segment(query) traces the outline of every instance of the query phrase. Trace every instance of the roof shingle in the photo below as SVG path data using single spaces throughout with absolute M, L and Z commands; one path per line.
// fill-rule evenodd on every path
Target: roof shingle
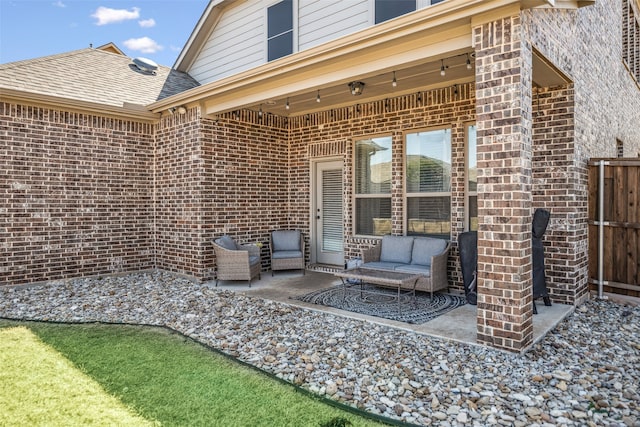
M 155 74 L 144 73 L 133 64 L 132 59 L 125 56 L 99 49 L 86 48 L 71 52 L 16 62 L 0 64 L 0 92 L 4 88 L 42 95 L 46 95 L 119 107 L 126 103 L 131 104 L 146 105 L 198 86 L 198 82 L 186 73 L 163 66 L 158 66 Z

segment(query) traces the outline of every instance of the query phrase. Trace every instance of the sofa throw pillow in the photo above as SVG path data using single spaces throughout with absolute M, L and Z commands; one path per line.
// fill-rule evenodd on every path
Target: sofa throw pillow
M 412 251 L 414 238 L 407 236 L 395 236 L 387 235 L 383 237 L 381 250 L 380 261 L 385 262 L 392 262 L 409 264 L 411 261 Z
M 217 241 L 214 241 L 220 246 L 228 250 L 237 250 L 238 248 L 237 244 L 236 243 L 230 236 L 226 235 L 225 235 L 215 240 Z
M 416 238 L 414 242 L 412 255 L 411 264 L 416 264 L 430 266 L 431 264 L 431 257 L 443 252 L 447 245 L 447 240 L 425 237 L 423 238 Z

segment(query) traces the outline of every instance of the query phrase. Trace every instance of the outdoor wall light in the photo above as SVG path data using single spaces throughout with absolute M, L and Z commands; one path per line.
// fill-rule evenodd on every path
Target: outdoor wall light
M 181 114 L 185 114 L 187 111 L 186 107 L 182 106 L 177 106 L 179 107 L 170 107 L 168 110 L 170 114 L 174 114 L 176 113 Z
M 354 81 L 347 84 L 350 89 L 352 95 L 357 96 L 362 94 L 365 84 L 364 82 L 358 81 Z

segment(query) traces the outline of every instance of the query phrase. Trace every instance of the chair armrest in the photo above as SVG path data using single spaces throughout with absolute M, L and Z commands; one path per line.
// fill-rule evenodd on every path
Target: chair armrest
M 381 244 L 377 244 L 371 247 L 361 250 L 361 257 L 363 263 L 371 262 L 380 260 L 381 248 Z
M 447 270 L 448 256 L 451 246 L 450 241 L 444 251 L 437 255 L 431 256 L 431 277 L 432 283 L 437 284 L 443 284 L 447 282 Z

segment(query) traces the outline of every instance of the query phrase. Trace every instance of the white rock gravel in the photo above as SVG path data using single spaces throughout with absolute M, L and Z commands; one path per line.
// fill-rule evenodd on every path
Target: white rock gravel
M 54 281 L 35 287 L 0 288 L 0 318 L 70 322 L 103 322 L 164 325 L 313 392 L 375 414 L 417 425 L 454 426 L 640 426 L 640 308 L 607 301 L 588 301 L 522 356 L 479 346 L 462 344 L 383 326 L 199 285 L 165 272 L 147 272 L 124 276 Z

